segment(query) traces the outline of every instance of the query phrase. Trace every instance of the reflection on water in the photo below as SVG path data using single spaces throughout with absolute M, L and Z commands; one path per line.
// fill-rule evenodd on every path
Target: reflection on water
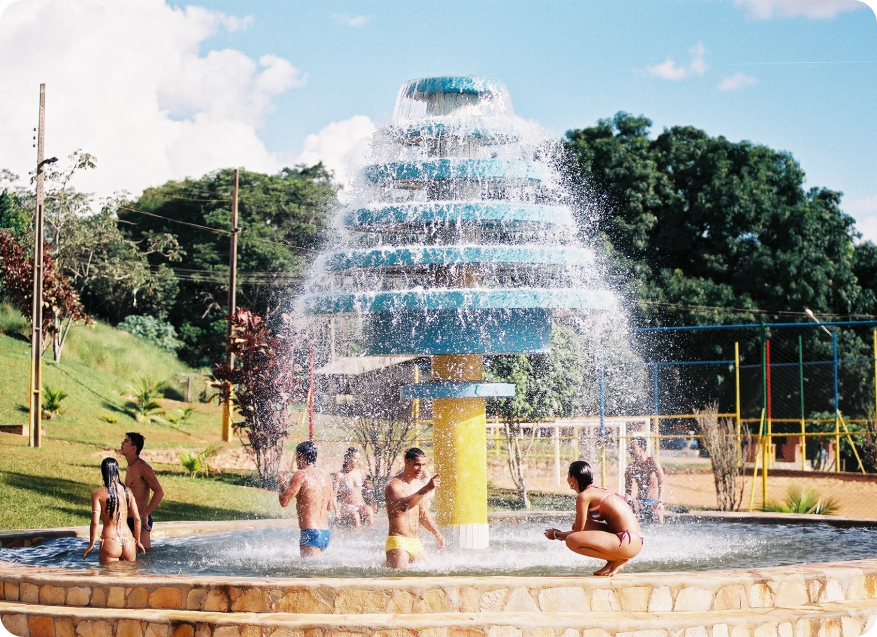
M 642 553 L 629 564 L 626 572 L 688 571 L 776 566 L 789 564 L 831 562 L 877 557 L 874 528 L 839 529 L 826 524 L 798 525 L 769 525 L 732 522 L 708 523 L 685 523 L 645 528 L 646 542 Z M 135 571 L 145 574 L 220 575 L 286 577 L 367 577 L 401 575 L 384 567 L 385 525 L 365 532 L 334 530 L 330 547 L 320 560 L 303 561 L 299 555 L 297 528 L 263 530 L 166 538 L 155 541 L 153 553 L 140 557 Z M 414 564 L 404 575 L 587 575 L 604 562 L 571 553 L 563 543 L 547 541 L 541 534 L 547 524 L 508 524 L 491 524 L 491 546 L 483 551 L 435 552 L 431 536 L 423 538 L 430 559 Z M 96 552 L 85 563 L 79 559 L 87 541 L 65 537 L 34 548 L 0 549 L 0 560 L 35 565 L 99 570 Z

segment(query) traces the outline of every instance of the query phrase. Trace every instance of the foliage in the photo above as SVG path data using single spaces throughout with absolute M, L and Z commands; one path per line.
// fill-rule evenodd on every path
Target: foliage
M 170 422 L 174 424 L 187 424 L 192 415 L 195 411 L 195 407 L 185 407 L 187 408 L 177 409 L 165 413 L 165 418 Z
M 170 351 L 174 351 L 181 346 L 182 342 L 177 339 L 176 331 L 172 325 L 152 316 L 129 315 L 116 327 L 138 337 L 144 338 L 161 348 Z
M 744 484 L 743 475 L 743 447 L 737 444 L 736 422 L 729 418 L 718 418 L 718 404 L 712 404 L 702 411 L 695 412 L 702 436 L 701 443 L 709 454 L 715 483 L 718 511 L 737 511 L 742 501 Z M 751 439 L 747 431 L 743 431 L 746 438 L 743 446 L 748 445 Z
M 42 412 L 52 417 L 63 414 L 65 410 L 61 403 L 64 399 L 68 397 L 68 394 L 60 390 L 54 390 L 46 385 L 42 391 L 43 400 L 42 403 Z
M 30 321 L 26 318 L 14 307 L 10 303 L 0 303 L 0 334 L 5 334 L 28 338 L 30 334 Z
M 762 510 L 770 512 L 805 514 L 832 515 L 836 513 L 839 508 L 839 502 L 833 497 L 821 498 L 816 490 L 812 488 L 790 487 L 786 497 L 783 501 L 768 500 Z
M 0 230 L 4 230 L 16 237 L 24 237 L 30 230 L 32 224 L 30 214 L 23 208 L 23 204 L 21 196 L 5 187 L 0 193 Z
M 245 419 L 241 422 L 234 422 L 233 427 L 247 450 L 254 458 L 260 483 L 267 484 L 276 481 L 283 449 L 283 443 L 288 434 L 289 410 L 292 401 L 303 398 L 303 382 L 295 376 L 296 368 L 295 359 L 302 354 L 301 336 L 295 330 L 294 317 L 284 314 L 282 328 L 275 334 L 268 328 L 263 318 L 246 308 L 238 308 L 234 314 L 229 316 L 230 334 L 225 340 L 229 352 L 235 355 L 235 367 L 230 366 L 228 362 L 215 364 L 211 382 L 219 391 L 220 401 L 231 400 L 237 412 Z
M 180 247 L 179 290 L 172 304 L 165 307 L 167 320 L 175 326 L 186 345 L 179 353 L 189 364 L 208 367 L 223 356 L 222 340 L 226 330 L 224 316 L 228 306 L 228 263 L 233 169 L 223 169 L 196 179 L 169 182 L 159 187 L 147 189 L 136 201 L 120 204 L 117 210 L 127 238 L 140 243 L 150 236 L 171 235 Z M 337 203 L 330 173 L 319 164 L 312 167 L 285 168 L 274 176 L 240 170 L 238 256 L 238 305 L 250 307 L 259 315 L 273 321 L 284 311 L 305 274 L 328 227 L 330 215 Z M 163 258 L 156 254 L 148 256 L 152 265 L 159 265 Z M 144 215 L 141 211 L 162 217 Z
M 139 422 L 163 422 L 164 409 L 158 399 L 163 396 L 164 382 L 154 381 L 145 377 L 141 377 L 129 388 L 135 400 L 126 401 L 126 406 L 131 416 Z
M 179 453 L 179 458 L 182 465 L 192 478 L 196 478 L 199 474 L 205 477 L 209 477 L 210 469 L 207 461 L 221 450 L 218 445 L 212 444 L 200 451 L 183 451 Z
M 85 312 L 78 295 L 68 279 L 56 269 L 54 262 L 46 245 L 43 256 L 43 322 L 41 331 L 44 349 L 48 345 L 47 337 L 51 338 L 55 363 L 60 362 L 63 349 L 71 326 L 76 322 L 91 323 L 92 319 Z M 26 317 L 31 315 L 33 303 L 33 293 L 34 267 L 32 259 L 27 259 L 23 246 L 9 233 L 0 230 L 0 277 L 5 295 L 19 310 Z

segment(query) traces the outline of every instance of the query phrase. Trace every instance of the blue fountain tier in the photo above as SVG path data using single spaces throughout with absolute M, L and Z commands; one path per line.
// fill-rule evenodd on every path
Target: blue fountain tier
M 546 352 L 550 346 L 551 314 L 558 310 L 609 310 L 615 299 L 609 290 L 524 288 L 506 289 L 442 289 L 354 293 L 312 294 L 304 298 L 305 312 L 312 315 L 355 314 L 363 316 L 364 348 L 369 355 L 474 353 L 487 354 Z
M 398 94 L 393 120 L 397 121 L 458 114 L 464 112 L 471 116 L 479 116 L 512 115 L 513 111 L 510 97 L 507 89 L 503 83 L 492 79 L 474 76 L 444 76 L 411 80 L 403 85 Z
M 419 185 L 429 181 L 449 181 L 453 180 L 476 181 L 500 181 L 508 183 L 542 182 L 546 175 L 546 169 L 544 165 L 529 161 L 470 158 L 439 158 L 425 160 L 392 162 L 367 166 L 362 173 L 368 180 L 375 183 L 390 183 L 394 182 L 404 185 L 411 183 Z
M 575 231 L 575 223 L 570 210 L 567 206 L 496 202 L 464 202 L 442 201 L 425 203 L 381 204 L 349 210 L 345 214 L 343 223 L 349 227 L 404 226 L 408 229 L 421 229 L 424 233 L 431 224 L 471 224 L 513 227 L 537 227 L 563 226 Z
M 527 125 L 523 120 L 500 118 L 437 118 L 424 120 L 414 120 L 390 125 L 383 128 L 380 134 L 404 144 L 420 144 L 426 141 L 442 138 L 469 139 L 476 140 L 485 146 L 509 144 L 521 141 L 521 127 Z
M 593 254 L 589 250 L 577 247 L 482 245 L 457 246 L 392 247 L 335 252 L 327 257 L 324 265 L 329 270 L 335 271 L 362 268 L 378 268 L 427 265 L 486 264 L 513 264 L 556 265 L 585 267 L 593 264 Z

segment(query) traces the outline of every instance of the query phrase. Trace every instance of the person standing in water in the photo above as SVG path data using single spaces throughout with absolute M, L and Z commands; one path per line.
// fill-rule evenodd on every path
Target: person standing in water
M 664 475 L 660 464 L 657 459 L 647 454 L 647 442 L 645 438 L 635 437 L 629 442 L 628 449 L 633 459 L 633 463 L 628 466 L 625 472 L 625 494 L 632 502 L 634 510 L 638 517 L 646 522 L 656 521 L 663 526 L 665 519 L 662 499 L 664 483 Z M 638 485 L 634 500 L 633 485 Z
M 404 456 L 404 466 L 402 471 L 391 479 L 385 489 L 385 499 L 389 522 L 388 537 L 385 545 L 386 563 L 389 568 L 404 569 L 423 552 L 424 548 L 418 537 L 418 530 L 421 525 L 435 536 L 440 550 L 445 546 L 445 539 L 438 529 L 428 510 L 428 504 L 440 482 L 439 474 L 426 479 L 426 457 L 424 452 L 418 448 L 414 447 L 407 450 Z
M 104 486 L 94 491 L 91 496 L 92 514 L 90 529 L 90 542 L 82 556 L 83 561 L 92 552 L 96 544 L 98 523 L 102 523 L 101 542 L 99 550 L 99 563 L 106 564 L 121 561 L 135 562 L 138 549 L 142 553 L 147 552 L 141 541 L 141 524 L 137 503 L 130 489 L 120 483 L 118 462 L 113 458 L 105 458 L 101 464 L 101 472 Z M 132 534 L 122 520 L 127 519 L 130 514 L 134 521 L 134 530 Z
M 126 458 L 127 466 L 124 482 L 134 495 L 140 515 L 140 521 L 142 529 L 141 539 L 147 551 L 151 549 L 151 533 L 153 526 L 152 514 L 155 510 L 164 496 L 164 492 L 151 466 L 139 457 L 144 445 L 144 437 L 138 432 L 127 432 L 121 444 L 120 453 Z M 136 522 L 130 510 L 127 521 L 129 527 L 133 532 Z
M 332 507 L 333 485 L 329 474 L 315 466 L 318 452 L 316 445 L 309 441 L 305 441 L 296 446 L 296 462 L 297 470 L 289 481 L 285 488 L 281 487 L 279 498 L 280 505 L 285 508 L 295 497 L 300 536 L 299 543 L 302 558 L 318 557 L 326 550 L 330 541 L 328 518 L 328 512 Z
M 564 532 L 554 528 L 546 529 L 544 533 L 548 540 L 564 540 L 569 549 L 580 554 L 606 560 L 606 565 L 593 573 L 597 576 L 612 576 L 621 571 L 626 563 L 641 551 L 644 541 L 639 524 L 631 508 L 623 496 L 593 485 L 593 478 L 590 465 L 583 461 L 575 461 L 570 464 L 567 480 L 569 486 L 578 494 L 576 500 L 576 517 L 571 531 Z
M 365 473 L 359 466 L 361 458 L 359 450 L 354 446 L 346 450 L 341 471 L 333 475 L 335 496 L 340 499 L 337 521 L 341 524 L 349 525 L 358 529 L 362 527 L 370 527 L 373 523 L 373 515 L 377 509 L 376 503 L 371 492 L 365 485 Z

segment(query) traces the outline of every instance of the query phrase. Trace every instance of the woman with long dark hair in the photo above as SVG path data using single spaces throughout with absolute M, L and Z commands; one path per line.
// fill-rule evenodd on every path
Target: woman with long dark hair
M 633 511 L 623 496 L 594 485 L 590 465 L 583 461 L 575 461 L 570 464 L 567 480 L 569 486 L 577 492 L 576 505 L 576 517 L 571 531 L 566 532 L 551 528 L 545 530 L 545 535 L 549 540 L 564 540 L 569 549 L 580 554 L 606 560 L 606 565 L 593 573 L 597 576 L 612 576 L 620 571 L 628 561 L 641 551 L 644 539 L 639 524 Z
M 101 462 L 101 472 L 104 486 L 94 491 L 91 496 L 92 510 L 92 518 L 90 528 L 90 543 L 83 554 L 83 560 L 93 551 L 96 541 L 98 524 L 102 522 L 103 526 L 99 551 L 99 560 L 101 564 L 123 561 L 136 561 L 136 552 L 146 553 L 140 540 L 141 524 L 136 502 L 130 490 L 121 483 L 119 475 L 119 466 L 115 458 L 109 457 Z M 133 517 L 135 524 L 133 537 L 126 522 L 128 517 Z

